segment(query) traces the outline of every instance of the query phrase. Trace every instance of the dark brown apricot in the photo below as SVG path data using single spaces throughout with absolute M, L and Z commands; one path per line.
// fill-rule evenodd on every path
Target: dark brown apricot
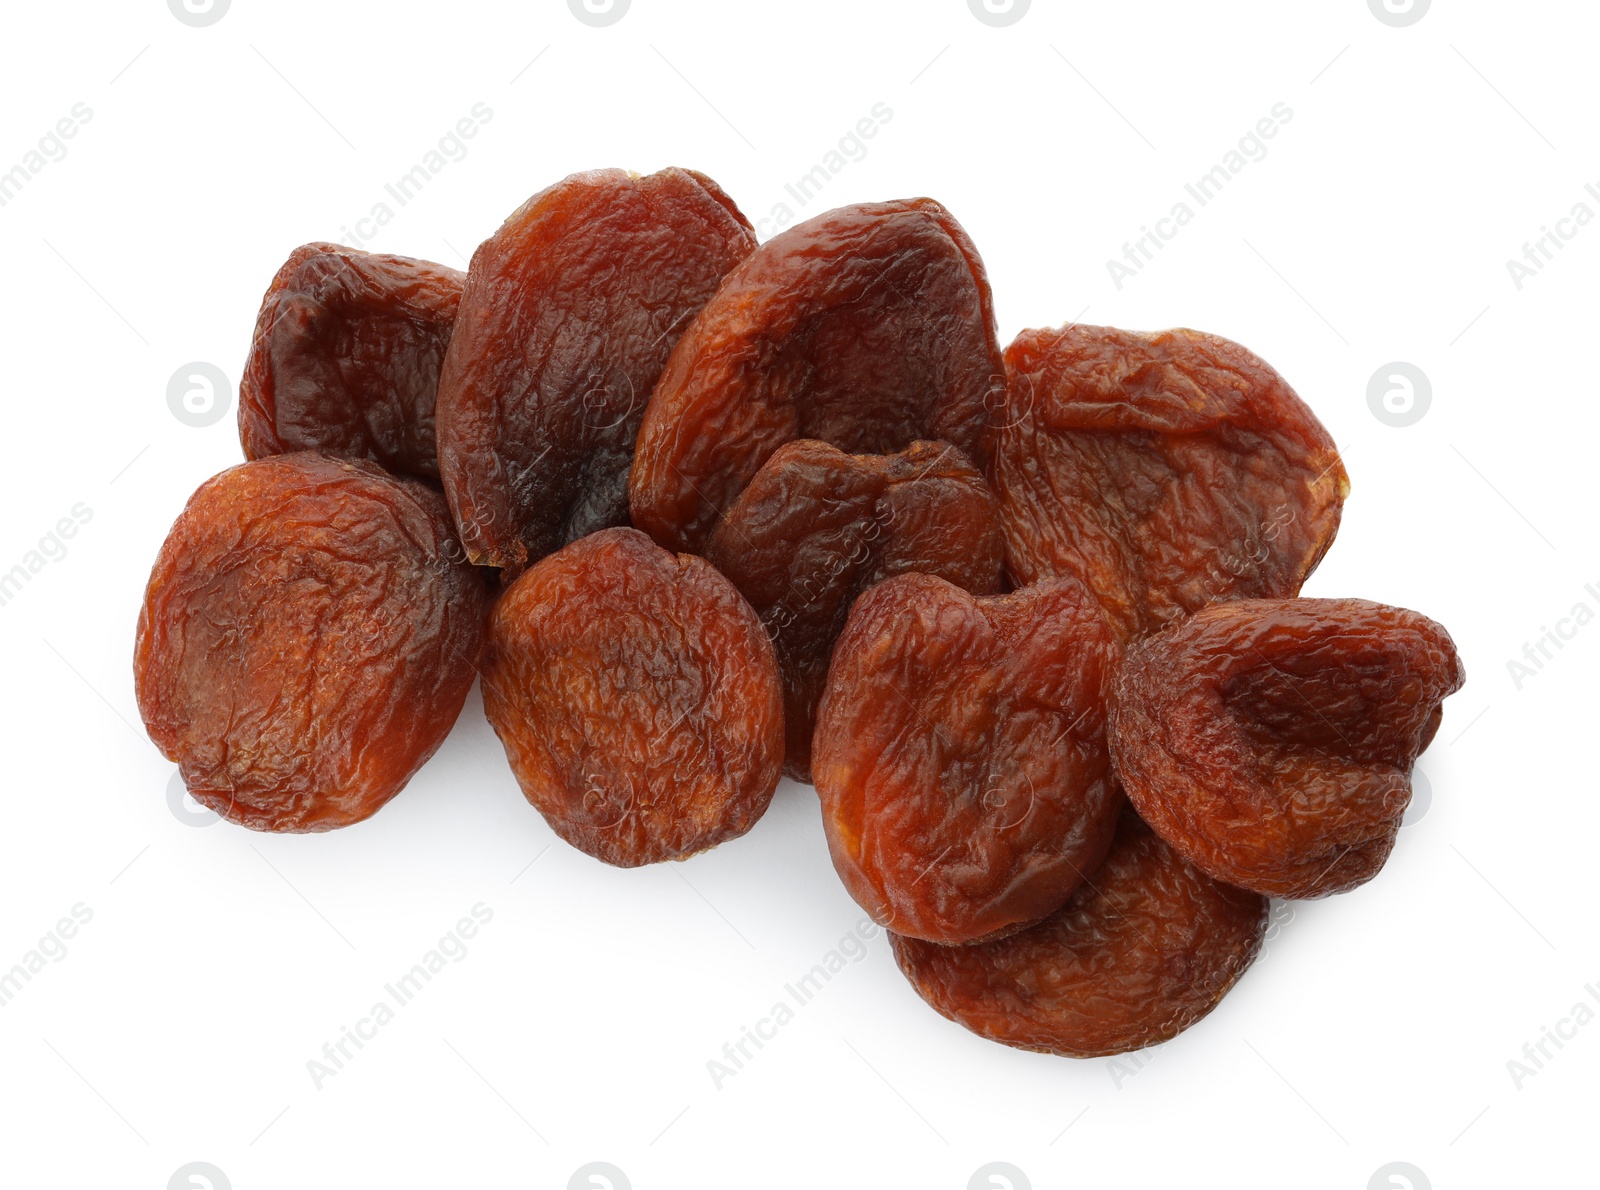
M 1331 437 L 1287 383 L 1266 363 L 1234 342 L 1186 329 L 1150 334 L 1076 325 L 1057 330 L 1025 330 L 1007 350 L 1008 405 L 991 474 L 1001 504 L 1011 578 L 1020 586 L 1065 573 L 1078 577 L 1095 590 L 1124 639 L 1134 639 L 1221 599 L 1294 596 L 1332 543 L 1349 483 Z
M 1093 595 L 1075 579 L 1052 580 L 1006 596 L 976 597 L 939 578 L 909 573 L 880 583 L 858 598 L 834 650 L 813 742 L 813 773 L 833 862 L 847 889 L 875 921 L 896 932 L 944 944 L 965 944 L 1017 930 L 1057 910 L 1105 856 L 1123 800 L 1112 777 L 1105 734 L 1106 700 L 1121 650 Z
M 840 208 L 773 237 L 734 271 L 674 349 L 644 415 L 629 489 L 634 523 L 668 548 L 699 552 L 718 521 L 777 448 L 796 438 L 818 439 L 851 454 L 894 454 L 918 439 L 948 441 L 981 468 L 987 467 L 991 449 L 988 412 L 1003 404 L 1004 370 L 996 339 L 990 287 L 976 249 L 954 217 L 930 198 Z
M 1215 881 L 1179 856 L 1130 812 L 1125 812 L 1106 861 L 1059 911 L 1042 923 L 1009 937 L 965 947 L 940 946 L 891 934 L 895 959 L 920 996 L 941 1014 L 984 1037 L 1019 1048 L 1081 1058 L 1120 1054 L 1168 1041 L 1209 1013 L 1255 960 L 1267 931 L 1270 902 L 1264 897 Z
M 474 254 L 455 332 L 441 376 L 438 415 L 440 465 L 446 493 L 473 561 L 516 573 L 547 553 L 599 529 L 628 524 L 628 477 L 641 418 L 670 350 L 729 270 L 756 248 L 749 223 L 714 181 L 690 170 L 668 169 L 645 178 L 612 169 L 574 175 L 531 198 Z
M 472 685 L 489 603 L 484 583 L 461 555 L 442 496 L 421 482 L 394 479 L 369 462 L 303 452 L 266 458 L 231 468 L 200 487 L 175 523 L 154 564 L 139 621 L 135 659 L 136 694 L 147 731 L 164 755 L 177 763 L 192 797 L 230 821 L 263 831 L 323 831 L 365 819 L 392 798 L 445 740 Z
M 456 318 L 466 275 L 444 266 L 399 256 L 372 254 L 330 243 L 313 243 L 296 250 L 276 275 L 261 307 L 239 393 L 239 430 L 244 453 L 249 460 L 302 450 L 373 460 L 395 474 L 437 479 L 439 474 L 435 436 L 435 406 L 440 370 Z
M 800 439 L 777 450 L 722 519 L 707 546 L 706 557 L 739 588 L 761 618 L 773 640 L 785 688 L 786 775 L 809 782 L 811 740 L 831 652 L 857 594 L 871 585 L 904 572 L 928 573 L 982 596 L 1001 590 L 1004 547 L 995 499 L 980 473 L 953 445 L 919 441 L 895 455 L 850 455 L 816 440 Z
M 1157 832 L 1191 862 L 1218 879 L 1271 896 L 1309 898 L 1350 890 L 1377 875 L 1392 849 L 1410 797 L 1412 765 L 1438 725 L 1442 700 L 1460 687 L 1465 676 L 1453 643 L 1442 626 L 1414 612 L 1361 600 L 1289 599 L 1219 603 L 1132 648 L 1119 680 L 1112 738 L 1118 774 L 1133 804 Z
M 765 812 L 781 774 L 783 739 L 781 688 L 771 644 L 755 613 L 727 580 L 702 558 L 667 553 L 634 529 L 616 528 L 595 533 L 541 560 L 514 582 L 494 607 L 484 668 L 484 706 L 525 795 L 562 839 L 600 860 L 623 867 L 687 857 L 747 832 Z

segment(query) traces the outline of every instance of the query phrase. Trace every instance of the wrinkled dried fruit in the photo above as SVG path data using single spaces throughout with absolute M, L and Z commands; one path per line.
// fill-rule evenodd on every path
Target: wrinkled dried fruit
M 858 598 L 834 652 L 813 741 L 813 771 L 833 862 L 848 890 L 876 922 L 894 931 L 940 943 L 969 943 L 1037 922 L 1059 908 L 1106 854 L 1123 801 L 1112 777 L 1105 733 L 1106 701 L 1120 650 L 1091 592 L 1073 579 L 1052 580 L 1010 595 L 977 598 L 935 577 L 911 573 L 877 585 Z
M 678 344 L 666 366 L 641 426 L 630 491 L 634 523 L 668 548 L 700 552 L 717 522 L 776 449 L 797 437 L 820 440 L 853 454 L 893 453 L 919 439 L 948 441 L 983 468 L 992 451 L 987 412 L 1003 404 L 1004 370 L 996 339 L 990 290 L 981 261 L 967 234 L 942 206 L 927 198 L 841 208 L 798 225 L 771 240 L 733 272 Z
M 623 867 L 686 857 L 748 832 L 767 808 L 780 776 L 783 746 L 781 691 L 772 646 L 758 618 L 731 584 L 702 558 L 669 554 L 636 530 L 617 528 L 596 533 L 540 561 L 510 586 L 494 609 L 484 670 L 484 705 L 524 793 L 561 838 L 596 858 Z
M 1184 329 L 1146 335 L 1101 327 L 1072 326 L 1059 330 L 1027 330 L 1007 349 L 1008 405 L 991 474 L 1003 508 L 1010 575 L 1019 586 L 1064 573 L 1078 576 L 1094 590 L 1126 640 L 1154 631 L 1216 600 L 1294 596 L 1333 541 L 1349 484 L 1331 437 L 1285 381 L 1267 363 L 1231 341 Z
M 575 175 L 529 199 L 474 255 L 459 318 L 441 378 L 438 413 L 440 465 L 447 495 L 473 561 L 517 572 L 544 555 L 593 531 L 628 523 L 628 477 L 640 420 L 670 350 L 730 269 L 756 248 L 753 229 L 731 200 L 712 180 L 691 171 L 669 169 L 644 178 L 611 169 Z
M 1013 936 L 968 947 L 943 947 L 891 934 L 891 944 L 900 967 L 920 995 L 941 1014 L 984 1037 L 1015 1047 L 1073 1057 L 1095 1057 L 1128 1052 L 1169 1040 L 1208 1014 L 1254 961 L 1268 926 L 1269 902 L 1265 897 L 1217 882 L 1186 862 L 1129 812 L 1123 815 L 1108 859 L 1061 910 L 1042 923 Z
M 1411 795 L 1410 770 L 1440 721 L 1440 703 L 1464 682 L 1464 671 L 1449 635 L 1440 625 L 1414 612 L 1360 600 L 1246 600 L 1212 607 L 1131 649 L 1118 684 L 1112 743 L 1118 774 L 1135 806 L 1157 832 L 1188 859 L 1218 879 L 1276 897 L 1305 898 L 1346 891 L 1372 878 L 1388 858 Z
M 800 439 L 776 451 L 723 518 L 707 546 L 706 557 L 734 583 L 759 614 L 773 640 L 784 685 L 787 775 L 809 782 L 811 739 L 831 652 L 856 596 L 870 585 L 901 573 L 922 572 L 942 578 L 975 594 L 988 595 L 1002 589 L 1003 547 L 995 498 L 980 473 L 954 446 L 920 441 L 896 455 L 850 455 L 816 440 Z
M 422 482 L 394 479 L 373 464 L 303 452 L 249 462 L 221 473 L 198 489 L 173 527 L 154 565 L 139 622 L 135 661 L 136 695 L 147 730 L 164 755 L 177 763 L 192 797 L 225 818 L 259 831 L 325 831 L 367 818 L 391 799 L 444 741 L 468 695 L 482 641 L 488 600 L 483 581 L 461 556 L 443 499 Z
M 438 478 L 435 438 L 435 406 L 440 370 L 456 318 L 466 276 L 454 269 L 406 257 L 372 254 L 330 243 L 313 243 L 298 249 L 278 272 L 262 304 L 239 394 L 239 430 L 244 453 L 249 460 L 302 450 L 373 460 L 396 474 Z

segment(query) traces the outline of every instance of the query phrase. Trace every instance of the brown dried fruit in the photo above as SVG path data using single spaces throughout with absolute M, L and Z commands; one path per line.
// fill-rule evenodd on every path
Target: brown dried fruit
M 747 832 L 766 810 L 781 774 L 783 743 L 781 691 L 772 646 L 757 617 L 730 583 L 702 558 L 669 554 L 636 530 L 617 528 L 596 533 L 540 561 L 511 585 L 494 608 L 484 671 L 484 705 L 525 795 L 564 840 L 607 863 L 628 867 L 692 855 Z
M 1004 380 L 989 286 L 980 258 L 965 232 L 943 207 L 927 198 L 841 208 L 800 224 L 772 239 L 734 271 L 675 348 L 645 414 L 629 490 L 634 523 L 668 548 L 700 552 L 720 517 L 779 446 L 798 437 L 820 440 L 853 454 L 893 453 L 919 439 L 948 441 L 983 468 L 992 448 L 986 413 L 1002 404 Z
M 856 596 L 870 585 L 901 573 L 920 572 L 938 576 L 975 594 L 988 595 L 1002 589 L 1003 544 L 995 498 L 980 473 L 954 446 L 920 441 L 896 455 L 848 455 L 825 443 L 802 438 L 776 451 L 721 520 L 707 547 L 706 557 L 734 583 L 759 614 L 773 640 L 784 685 L 787 776 L 810 781 L 811 740 L 831 652 Z
M 482 579 L 463 559 L 443 499 L 422 482 L 395 480 L 373 464 L 304 452 L 267 458 L 230 468 L 200 487 L 176 522 L 153 567 L 139 622 L 135 660 L 136 693 L 147 731 L 165 756 L 178 763 L 191 796 L 222 816 L 256 830 L 295 832 L 328 830 L 367 818 L 393 797 L 444 741 L 471 687 L 489 602 Z
M 440 465 L 447 495 L 473 561 L 517 572 L 551 551 L 594 531 L 628 523 L 628 477 L 640 420 L 670 350 L 729 270 L 756 248 L 753 230 L 731 200 L 712 180 L 692 171 L 669 169 L 644 178 L 611 169 L 577 174 L 529 199 L 474 255 L 456 329 L 441 378 L 438 414 Z
M 375 461 L 396 474 L 438 478 L 434 417 L 440 369 L 456 318 L 466 276 L 454 269 L 406 257 L 371 254 L 334 244 L 314 243 L 297 249 L 276 275 L 261 307 L 239 394 L 239 431 L 245 455 L 251 460 L 305 449 Z
M 1015 1047 L 1073 1057 L 1094 1057 L 1128 1052 L 1169 1040 L 1208 1014 L 1256 959 L 1268 925 L 1269 903 L 1265 897 L 1217 882 L 1186 862 L 1130 812 L 1123 814 L 1109 858 L 1061 910 L 1042 923 L 1013 936 L 968 947 L 943 947 L 891 934 L 891 944 L 899 966 L 921 996 L 941 1014 L 984 1037 Z
M 1061 330 L 1027 330 L 1007 349 L 1008 405 L 991 474 L 1003 508 L 1010 575 L 1019 586 L 1061 574 L 1075 574 L 1094 589 L 1125 639 L 1151 632 L 1219 599 L 1295 596 L 1334 539 L 1349 484 L 1332 438 L 1275 370 L 1247 350 L 1222 338 L 1187 330 L 1142 334 L 1100 327 L 1070 326 Z
M 1442 700 L 1461 686 L 1465 674 L 1450 637 L 1440 625 L 1416 613 L 1361 600 L 1296 599 L 1234 602 L 1210 608 L 1131 649 L 1120 679 L 1112 739 L 1118 774 L 1134 804 L 1155 830 L 1184 856 L 1217 879 L 1269 895 L 1293 898 L 1319 897 L 1357 887 L 1378 873 L 1393 846 L 1411 794 L 1411 767 L 1439 724 Z
M 876 922 L 894 931 L 940 943 L 969 943 L 1037 922 L 1058 909 L 1105 856 L 1123 800 L 1112 778 L 1105 734 L 1106 700 L 1120 650 L 1091 592 L 1071 578 L 1042 583 L 1014 594 L 977 598 L 938 578 L 912 573 L 880 583 L 858 598 L 834 651 L 814 737 L 813 770 L 833 863 L 851 894 Z

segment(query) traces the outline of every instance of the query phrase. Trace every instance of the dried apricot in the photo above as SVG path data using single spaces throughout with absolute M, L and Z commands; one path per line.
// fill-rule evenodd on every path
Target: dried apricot
M 1275 897 L 1310 898 L 1346 891 L 1372 878 L 1387 860 L 1411 797 L 1411 769 L 1438 725 L 1442 701 L 1464 682 L 1464 671 L 1447 631 L 1415 612 L 1360 600 L 1291 599 L 1238 601 L 1209 608 L 1132 648 L 1118 683 L 1112 742 L 1118 775 L 1135 806 L 1155 830 L 1186 858 L 1216 878 Z
M 443 367 L 438 408 L 440 465 L 445 489 L 472 560 L 516 572 L 553 550 L 598 529 L 628 524 L 628 478 L 638 426 L 670 350 L 729 270 L 756 248 L 753 229 L 728 196 L 710 179 L 691 171 L 670 169 L 643 178 L 613 169 L 577 174 L 529 199 L 474 255 L 454 336 Z
M 163 754 L 177 763 L 192 797 L 225 818 L 257 830 L 296 832 L 328 830 L 365 819 L 392 798 L 445 740 L 472 685 L 489 600 L 481 575 L 465 563 L 442 497 L 420 481 L 394 479 L 370 462 L 300 452 L 244 463 L 209 480 L 192 496 L 158 554 L 140 615 L 135 656 L 136 693 L 146 729 Z
M 1037 922 L 1059 908 L 1106 855 L 1123 800 L 1113 781 L 1105 736 L 1106 702 L 1120 649 L 1091 592 L 1073 578 L 1049 581 L 1009 595 L 976 597 L 932 575 L 910 574 L 886 580 L 858 598 L 835 648 L 813 740 L 813 772 L 833 862 L 847 889 L 875 921 L 896 932 L 940 943 L 971 943 Z
M 700 552 L 721 517 L 778 447 L 796 438 L 818 439 L 853 454 L 893 453 L 919 439 L 948 441 L 981 468 L 988 465 L 991 447 L 987 412 L 1003 403 L 1004 367 L 996 339 L 991 293 L 981 260 L 964 230 L 943 207 L 927 198 L 841 208 L 800 224 L 769 241 L 733 271 L 675 348 L 645 413 L 629 487 L 634 523 L 668 548 Z
M 1071 326 L 1058 330 L 1025 330 L 1007 350 L 1008 400 L 991 475 L 1001 502 L 1011 577 L 1019 586 L 1064 573 L 1078 576 L 1096 592 L 1125 639 L 1136 638 L 1221 599 L 1294 596 L 1332 543 L 1349 483 L 1330 435 L 1284 380 L 1256 355 L 1225 339 L 1188 330 L 1141 334 L 1101 327 Z
M 239 430 L 244 453 L 249 460 L 302 450 L 371 459 L 396 474 L 438 478 L 434 410 L 440 370 L 457 314 L 466 275 L 444 266 L 404 257 L 372 254 L 330 243 L 313 243 L 296 250 L 276 275 L 261 307 L 239 393 Z
M 947 947 L 891 934 L 891 945 L 899 966 L 922 998 L 946 1017 L 987 1038 L 1019 1048 L 1081 1058 L 1125 1053 L 1169 1040 L 1208 1014 L 1255 960 L 1267 930 L 1270 903 L 1265 897 L 1215 881 L 1179 856 L 1131 813 L 1125 812 L 1107 860 L 1058 912 L 1034 927 L 1005 938 L 964 947 Z
M 996 502 L 981 473 L 951 444 L 918 441 L 896 455 L 850 455 L 822 442 L 800 438 L 775 452 L 724 516 L 708 544 L 705 556 L 741 591 L 760 616 L 774 643 L 785 692 L 786 774 L 809 782 L 811 739 L 831 651 L 858 592 L 883 579 L 912 571 L 935 575 L 978 595 L 992 594 L 1002 588 L 1003 548 Z
M 502 595 L 493 612 L 484 670 L 485 708 L 526 797 L 566 842 L 610 864 L 632 866 L 689 856 L 746 833 L 766 810 L 780 777 L 783 751 L 782 695 L 772 646 L 757 616 L 728 581 L 702 558 L 670 554 L 633 529 L 615 528 L 588 536 L 533 565 Z

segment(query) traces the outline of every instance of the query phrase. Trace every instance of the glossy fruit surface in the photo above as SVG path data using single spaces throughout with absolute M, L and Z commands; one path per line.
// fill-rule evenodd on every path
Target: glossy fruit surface
M 484 706 L 525 795 L 562 839 L 609 864 L 631 866 L 686 857 L 746 833 L 765 812 L 781 774 L 783 737 L 781 689 L 772 647 L 758 618 L 730 583 L 702 558 L 667 553 L 636 530 L 620 528 L 595 533 L 543 559 L 515 581 L 494 607 L 484 667 Z
M 1302 899 L 1346 891 L 1376 876 L 1392 849 L 1411 794 L 1411 768 L 1439 725 L 1441 702 L 1464 682 L 1464 671 L 1448 633 L 1437 623 L 1414 612 L 1361 600 L 1292 599 L 1233 602 L 1209 608 L 1132 648 L 1119 680 L 1112 738 L 1118 775 L 1139 812 L 1166 841 L 1214 877 L 1269 895 Z
M 991 474 L 1002 507 L 1011 577 L 1020 586 L 1061 574 L 1075 575 L 1093 588 L 1125 639 L 1135 639 L 1222 599 L 1294 596 L 1332 543 L 1349 483 L 1331 437 L 1282 377 L 1252 352 L 1222 338 L 1185 329 L 1149 334 L 1077 325 L 1057 330 L 1024 331 L 1007 350 L 1008 405 Z
M 981 474 L 956 448 L 944 443 L 918 442 L 896 455 L 850 455 L 816 440 L 800 439 L 776 451 L 719 523 L 705 556 L 732 580 L 759 614 L 773 640 L 784 682 L 788 776 L 809 782 L 811 737 L 832 650 L 856 596 L 874 583 L 901 573 L 920 572 L 940 577 L 978 595 L 1002 589 L 1003 545 L 996 502 Z
M 1042 923 L 1010 937 L 966 947 L 940 946 L 892 934 L 891 943 L 899 966 L 921 996 L 942 1015 L 987 1038 L 1015 1047 L 1081 1058 L 1129 1052 L 1169 1040 L 1209 1013 L 1255 960 L 1267 930 L 1270 902 L 1264 897 L 1217 882 L 1186 862 L 1129 812 L 1123 815 L 1109 857 L 1064 907 Z
M 458 312 L 465 275 L 445 266 L 398 256 L 373 254 L 335 244 L 313 243 L 296 250 L 276 275 L 261 307 L 239 393 L 239 428 L 244 453 L 249 460 L 302 450 L 373 460 L 394 474 L 438 478 L 435 407 L 440 370 Z
M 634 524 L 668 548 L 701 552 L 719 520 L 778 447 L 799 437 L 820 440 L 851 454 L 890 454 L 920 439 L 947 441 L 983 469 L 992 447 L 989 414 L 1004 403 L 1004 369 L 997 343 L 989 283 L 974 245 L 950 213 L 928 198 L 839 208 L 782 232 L 734 270 L 676 347 L 645 413 L 629 488 Z
M 711 179 L 688 170 L 669 169 L 644 177 L 609 169 L 574 175 L 528 200 L 474 255 L 439 389 L 439 451 L 444 488 L 473 562 L 507 569 L 510 577 L 541 557 L 596 530 L 628 524 L 628 477 L 640 422 L 669 352 L 728 272 L 755 248 L 754 232 L 730 199 Z
M 1105 856 L 1123 800 L 1111 775 L 1105 732 L 1107 695 L 1121 651 L 1091 592 L 1074 579 L 1053 580 L 1010 595 L 977 597 L 931 575 L 909 574 L 880 583 L 858 598 L 834 652 L 814 737 L 813 772 L 833 863 L 849 892 L 876 922 L 896 932 L 946 944 L 963 944 L 1013 931 L 1057 910 Z
M 449 734 L 473 682 L 489 602 L 481 574 L 465 563 L 442 497 L 422 482 L 395 479 L 371 463 L 302 452 L 249 462 L 221 473 L 196 491 L 166 539 L 151 574 L 138 627 L 135 660 L 136 694 L 147 731 L 166 757 L 178 763 L 191 796 L 220 815 L 258 831 L 325 831 L 367 818 L 399 791 Z

